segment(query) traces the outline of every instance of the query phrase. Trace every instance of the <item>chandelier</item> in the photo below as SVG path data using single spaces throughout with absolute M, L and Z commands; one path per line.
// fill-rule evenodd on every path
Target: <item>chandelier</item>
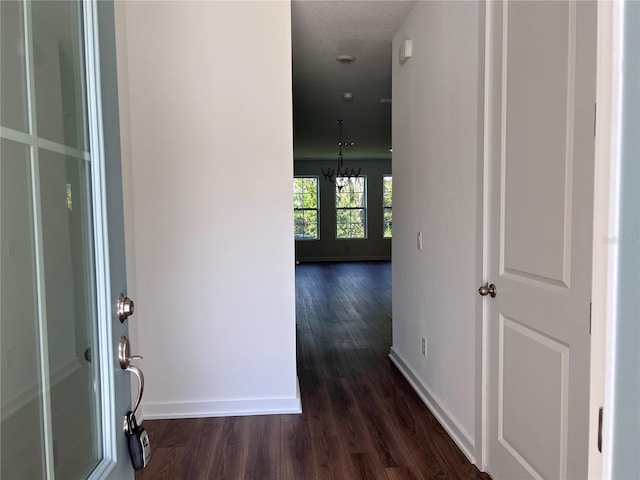
M 361 167 L 357 171 L 353 168 L 350 169 L 344 166 L 343 151 L 343 147 L 349 146 L 353 146 L 354 142 L 343 142 L 342 137 L 342 132 L 343 120 L 336 120 L 339 126 L 338 146 L 337 165 L 335 169 L 331 168 L 321 168 L 321 171 L 325 179 L 336 185 L 337 189 L 341 191 L 351 180 L 359 177 L 361 171 Z

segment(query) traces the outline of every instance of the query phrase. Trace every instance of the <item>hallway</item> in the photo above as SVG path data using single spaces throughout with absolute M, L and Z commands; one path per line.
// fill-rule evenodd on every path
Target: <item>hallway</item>
M 145 421 L 144 425 L 150 436 L 153 452 L 151 463 L 137 479 L 267 479 L 278 480 L 351 479 L 382 480 L 409 479 L 489 479 L 470 464 L 388 358 L 391 335 L 391 264 L 387 262 L 302 264 L 296 267 L 296 289 L 298 370 L 303 408 L 303 415 L 282 415 Z

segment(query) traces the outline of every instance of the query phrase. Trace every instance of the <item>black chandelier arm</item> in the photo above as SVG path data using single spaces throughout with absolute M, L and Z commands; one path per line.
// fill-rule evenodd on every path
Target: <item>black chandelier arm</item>
M 335 170 L 330 168 L 325 169 L 321 167 L 321 171 L 323 175 L 325 180 L 328 180 L 332 182 L 334 181 L 333 179 L 335 174 Z

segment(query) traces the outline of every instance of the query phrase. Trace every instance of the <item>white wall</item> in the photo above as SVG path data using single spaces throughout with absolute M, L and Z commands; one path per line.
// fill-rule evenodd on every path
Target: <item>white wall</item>
M 483 36 L 483 14 L 477 2 L 435 2 L 418 2 L 393 41 L 393 133 L 394 202 L 393 277 L 393 343 L 391 356 L 470 459 L 476 460 L 476 376 L 480 297 L 475 293 L 480 283 L 481 207 L 482 108 Z M 399 44 L 406 39 L 412 39 L 414 56 L 403 66 L 398 63 Z M 417 250 L 417 231 L 423 232 L 423 250 Z M 427 338 L 427 356 L 423 357 L 421 351 L 421 337 Z
M 291 180 L 293 174 L 290 18 L 290 2 L 159 2 L 117 2 L 117 19 L 127 240 L 128 281 L 131 292 L 135 292 L 136 312 L 130 320 L 136 354 L 145 355 L 140 364 L 147 380 L 142 414 L 148 418 L 299 411 L 296 375 L 295 331 L 294 258 Z

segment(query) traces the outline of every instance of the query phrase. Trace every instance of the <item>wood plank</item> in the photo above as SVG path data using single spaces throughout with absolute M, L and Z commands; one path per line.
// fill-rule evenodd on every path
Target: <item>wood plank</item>
M 136 478 L 143 480 L 172 480 L 180 477 L 179 471 L 181 468 L 181 462 L 184 452 L 184 447 L 160 447 L 153 450 L 151 459 L 148 466 L 142 471 L 137 473 Z
M 213 466 L 214 454 L 217 450 L 219 445 L 224 422 L 224 418 L 205 418 L 199 430 L 191 432 L 194 440 L 184 454 L 184 466 L 185 478 L 197 480 L 205 480 Z
M 282 447 L 281 452 L 281 468 L 283 480 L 289 480 L 306 479 L 313 480 L 316 478 L 314 470 L 313 456 L 311 442 L 311 437 L 306 419 L 302 415 L 295 418 L 286 418 L 281 421 L 281 443 Z
M 417 467 L 397 467 L 393 468 L 384 469 L 388 480 L 425 480 L 425 478 Z

